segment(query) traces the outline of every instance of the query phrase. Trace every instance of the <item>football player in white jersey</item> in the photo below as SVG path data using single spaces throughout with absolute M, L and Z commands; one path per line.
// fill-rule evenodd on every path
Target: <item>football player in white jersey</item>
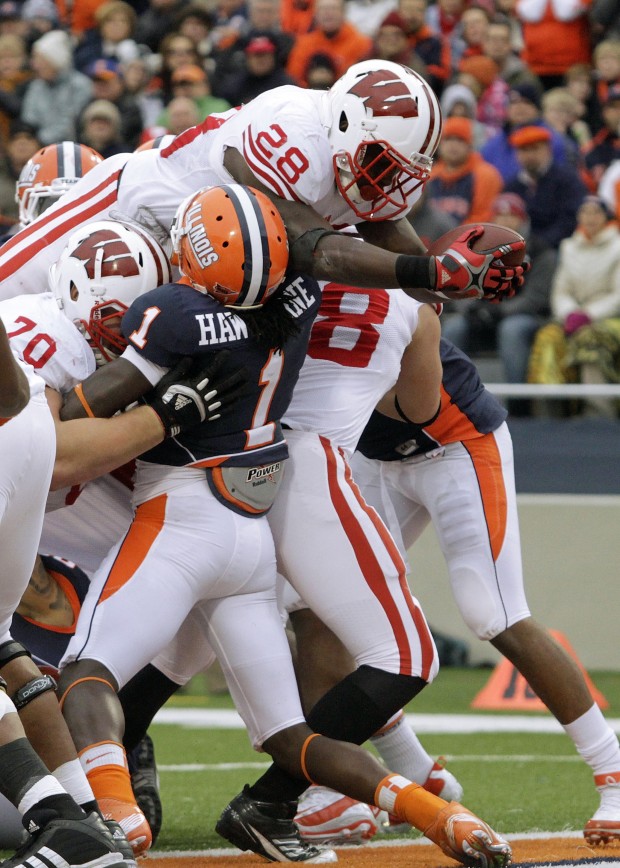
M 284 453 L 278 417 L 288 404 L 320 297 L 317 282 L 304 276 L 289 280 L 284 297 L 287 314 L 299 321 L 298 331 L 285 341 L 286 352 L 276 353 L 250 319 L 225 314 L 211 298 L 227 300 L 234 310 L 244 298 L 259 299 L 269 271 L 262 268 L 260 237 L 274 245 L 274 234 L 258 231 L 273 207 L 259 194 L 230 185 L 193 195 L 180 209 L 176 249 L 184 279 L 136 301 L 123 319 L 123 329 L 132 343 L 126 357 L 140 355 L 143 373 L 180 352 L 219 352 L 221 345 L 231 344 L 258 382 L 238 409 L 242 437 L 228 426 L 214 440 L 200 431 L 141 457 L 135 494 L 136 517 L 124 541 L 114 548 L 95 577 L 62 666 L 63 709 L 82 756 L 96 769 L 91 779 L 117 816 L 136 817 L 129 786 L 118 783 L 125 766 L 121 743 L 122 717 L 114 693 L 171 638 L 188 614 L 217 651 L 233 695 L 255 745 L 273 754 L 281 765 L 279 772 L 297 788 L 300 778 L 315 778 L 408 818 L 443 849 L 466 864 L 472 863 L 474 842 L 491 865 L 506 865 L 511 848 L 461 805 L 451 805 L 398 775 L 390 774 L 364 751 L 310 731 L 301 712 L 290 657 L 275 604 L 275 557 L 265 516 L 272 501 Z M 383 672 L 368 665 L 371 696 L 370 716 L 383 722 L 394 702 L 415 694 L 436 671 L 436 653 L 420 610 L 400 581 L 399 556 L 371 515 L 361 505 L 353 511 L 364 531 L 384 544 L 379 558 L 387 573 L 378 603 L 359 590 L 360 614 L 377 619 L 384 647 L 369 643 L 360 650 L 360 662 L 385 666 Z M 276 861 L 333 862 L 333 855 L 301 847 L 292 823 L 294 808 L 286 794 L 277 791 L 275 797 L 241 793 L 220 819 L 218 829 L 230 840 Z M 369 293 L 352 297 L 335 287 L 335 304 L 361 311 L 348 337 L 359 366 L 364 366 L 382 335 L 382 362 L 391 361 L 396 381 L 404 337 L 408 343 L 419 316 L 416 304 L 405 318 L 381 329 L 389 307 L 387 293 L 378 292 L 376 302 L 365 317 Z M 86 398 L 95 410 L 98 396 L 105 402 L 109 377 L 131 398 L 137 385 L 123 376 L 122 358 L 84 383 Z M 228 249 L 228 282 L 217 219 L 221 208 L 228 217 L 234 207 L 239 223 L 237 244 Z M 440 366 L 435 365 L 436 385 L 431 399 L 402 396 L 404 410 L 424 419 L 437 409 Z M 135 613 L 131 634 L 123 642 L 113 625 L 128 608 Z M 429 312 L 428 329 L 419 329 L 419 341 L 437 340 L 435 313 Z M 362 394 L 370 409 L 384 389 L 384 372 L 375 374 L 372 399 Z M 251 263 L 252 280 L 244 282 L 234 263 Z M 218 266 L 196 262 L 195 242 Z M 359 348 L 353 336 L 363 321 L 366 325 Z M 411 304 L 397 289 L 393 305 Z M 278 295 L 267 310 L 277 318 Z M 381 586 L 380 569 L 374 569 L 372 578 Z M 247 252 L 238 257 L 239 239 Z M 335 458 L 343 477 L 347 469 Z M 399 700 L 384 695 L 394 689 Z M 136 853 L 144 846 L 136 837 Z M 345 705 L 352 692 L 345 687 Z
M 136 222 L 166 245 L 172 221 L 180 202 L 200 188 L 234 181 L 263 191 L 276 203 L 287 228 L 292 269 L 319 279 L 353 282 L 361 287 L 400 286 L 419 301 L 468 297 L 502 298 L 522 283 L 522 267 L 506 268 L 498 260 L 499 252 L 481 255 L 471 250 L 472 235 L 465 236 L 441 257 L 420 256 L 424 249 L 406 217 L 429 174 L 441 131 L 441 113 L 437 99 L 423 78 L 403 65 L 373 60 L 353 65 L 326 93 L 287 85 L 264 93 L 240 109 L 213 116 L 175 138 L 167 148 L 113 156 L 96 167 L 55 205 L 0 249 L 0 299 L 21 293 L 43 291 L 48 266 L 57 258 L 69 234 L 84 223 L 108 217 Z M 353 223 L 368 243 L 361 245 L 333 230 Z
M 3 426 L 1 488 L 5 501 L 1 527 L 3 559 L 11 580 L 0 583 L 0 671 L 16 704 L 29 737 L 40 756 L 81 804 L 94 805 L 94 798 L 76 755 L 53 692 L 55 681 L 39 672 L 24 647 L 10 637 L 10 619 L 29 580 L 41 530 L 44 509 L 53 473 L 56 485 L 71 484 L 110 470 L 173 433 L 181 419 L 167 404 L 166 395 L 178 386 L 176 375 L 164 379 L 166 391 L 149 406 L 139 407 L 113 419 L 91 419 L 68 423 L 57 421 L 58 439 L 55 435 L 54 409 L 57 418 L 61 392 L 74 387 L 95 368 L 96 360 L 115 356 L 122 342 L 114 328 L 131 298 L 169 277 L 169 265 L 163 251 L 139 231 L 117 223 L 89 226 L 62 257 L 51 279 L 55 292 L 18 297 L 0 303 L 1 314 L 11 348 L 28 378 L 30 391 L 26 422 L 20 416 Z M 194 397 L 200 402 L 202 393 L 194 388 Z M 202 417 L 207 418 L 211 411 L 203 407 Z
M 26 664 L 25 649 L 10 638 L 10 627 L 12 615 L 28 582 L 34 561 L 55 454 L 54 424 L 45 397 L 45 383 L 30 364 L 19 358 L 18 362 L 28 382 L 29 400 L 23 410 L 24 390 L 20 381 L 13 404 L 6 407 L 11 415 L 0 428 L 0 549 L 2 553 L 2 581 L 0 585 L 0 659 L 5 673 L 26 675 L 13 683 L 14 702 L 7 694 L 7 681 L 0 676 L 0 792 L 18 809 L 25 827 L 31 836 L 15 856 L 2 864 L 13 868 L 29 857 L 39 863 L 38 856 L 71 866 L 88 865 L 94 868 L 127 864 L 97 812 L 92 792 L 81 770 L 53 693 L 54 682 Z M 37 749 L 46 755 L 55 774 L 51 775 L 27 738 L 18 713 L 19 709 L 28 729 L 38 741 Z M 13 361 L 4 368 L 1 380 L 4 389 L 14 377 Z M 40 726 L 32 726 L 39 714 L 45 717 L 45 735 Z

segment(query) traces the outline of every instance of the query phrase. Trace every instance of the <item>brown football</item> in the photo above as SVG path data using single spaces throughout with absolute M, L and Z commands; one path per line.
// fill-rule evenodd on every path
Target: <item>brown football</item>
M 444 253 L 462 234 L 476 225 L 484 226 L 484 233 L 474 241 L 472 247 L 476 252 L 483 253 L 495 250 L 502 245 L 524 240 L 520 234 L 506 227 L 491 223 L 483 223 L 479 224 L 469 224 L 458 226 L 444 234 L 429 245 L 428 251 L 429 255 L 438 255 Z M 514 266 L 519 265 L 524 261 L 525 249 L 515 251 L 510 251 L 501 257 L 502 263 L 507 266 Z

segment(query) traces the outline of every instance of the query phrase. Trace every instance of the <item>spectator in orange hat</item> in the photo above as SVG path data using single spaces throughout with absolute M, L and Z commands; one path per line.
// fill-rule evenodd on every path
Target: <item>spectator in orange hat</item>
M 516 129 L 510 136 L 510 144 L 515 148 L 519 169 L 514 178 L 506 183 L 505 191 L 517 193 L 525 200 L 531 226 L 532 234 L 542 239 L 556 249 L 562 240 L 571 235 L 575 228 L 577 211 L 587 191 L 576 168 L 569 164 L 559 164 L 554 160 L 552 148 L 552 133 L 548 128 L 538 125 L 529 125 Z
M 487 139 L 499 131 L 506 119 L 509 88 L 508 84 L 500 77 L 498 65 L 490 58 L 484 55 L 464 57 L 459 64 L 458 81 L 465 84 L 471 88 L 477 98 L 477 108 L 476 119 L 485 126 Z
M 491 216 L 490 204 L 502 189 L 502 180 L 498 171 L 484 160 L 473 148 L 472 120 L 461 117 L 450 117 L 444 123 L 442 137 L 439 147 L 439 158 L 434 166 L 431 177 L 426 185 L 429 198 L 435 208 L 449 215 L 453 219 L 454 224 L 488 222 Z
M 327 54 L 333 59 L 337 69 L 338 76 L 342 75 L 352 64 L 364 59 L 370 54 L 372 47 L 372 40 L 363 34 L 352 24 L 345 19 L 345 0 L 316 0 L 315 13 L 315 29 L 308 33 L 299 36 L 291 51 L 287 66 L 288 73 L 302 86 L 307 86 L 304 75 L 309 58 L 319 52 Z
M 531 232 L 525 202 L 516 193 L 502 193 L 492 201 L 490 208 L 490 221 L 520 233 L 526 239 L 531 265 L 523 286 L 515 296 L 500 305 L 485 305 L 477 300 L 465 302 L 463 306 L 448 305 L 442 318 L 442 333 L 465 352 L 474 353 L 489 349 L 496 350 L 503 364 L 505 381 L 513 383 L 526 382 L 530 350 L 536 332 L 548 319 L 550 312 L 550 293 L 557 257 L 555 250 Z M 526 403 L 514 401 L 509 405 L 512 415 L 521 415 L 529 409 Z
M 208 76 L 203 68 L 194 64 L 186 64 L 175 69 L 171 76 L 171 85 L 173 100 L 181 97 L 190 99 L 195 103 L 197 122 L 201 122 L 211 113 L 227 111 L 231 106 L 228 101 L 219 97 L 213 96 Z M 169 104 L 157 118 L 156 125 L 170 130 Z
M 509 92 L 506 121 L 502 129 L 484 144 L 481 150 L 482 156 L 499 170 L 505 182 L 515 176 L 520 169 L 515 149 L 510 140 L 510 136 L 518 127 L 525 126 L 540 125 L 550 130 L 553 154 L 555 163 L 568 163 L 567 145 L 563 136 L 555 130 L 551 130 L 542 117 L 541 89 L 529 80 L 513 85 Z
M 92 82 L 92 91 L 94 99 L 101 100 L 106 100 L 114 104 L 120 113 L 121 120 L 120 139 L 129 146 L 129 150 L 133 150 L 137 146 L 144 123 L 139 103 L 135 97 L 127 91 L 121 65 L 114 60 L 101 58 L 90 65 L 86 71 Z

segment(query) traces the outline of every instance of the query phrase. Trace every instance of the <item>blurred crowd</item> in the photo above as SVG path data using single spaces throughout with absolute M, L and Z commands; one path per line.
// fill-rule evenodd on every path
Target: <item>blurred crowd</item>
M 404 63 L 423 75 L 441 99 L 445 128 L 430 181 L 412 219 L 420 236 L 428 243 L 456 225 L 477 222 L 500 222 L 526 236 L 532 267 L 520 294 L 499 306 L 475 301 L 447 306 L 442 322 L 446 335 L 469 354 L 488 351 L 498 354 L 507 383 L 620 383 L 620 64 L 620 3 L 610 0 L 349 0 L 58 0 L 0 1 L 0 220 L 2 233 L 9 235 L 19 226 L 15 189 L 22 168 L 41 147 L 70 139 L 88 145 L 105 157 L 132 150 L 162 136 L 178 134 L 212 114 L 246 102 L 263 91 L 285 84 L 326 89 L 353 63 L 371 56 Z M 578 410 L 617 418 L 618 402 L 603 398 Z M 530 412 L 528 402 L 513 402 L 513 412 Z

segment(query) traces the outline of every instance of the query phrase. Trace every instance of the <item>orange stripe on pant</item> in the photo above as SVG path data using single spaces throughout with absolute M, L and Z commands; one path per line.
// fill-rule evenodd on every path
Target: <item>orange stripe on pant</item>
M 507 511 L 507 497 L 503 477 L 501 457 L 494 437 L 492 433 L 477 439 L 462 443 L 470 456 L 478 481 L 489 537 L 493 560 L 496 561 L 501 551 L 506 533 Z
M 164 523 L 167 499 L 167 495 L 163 494 L 142 504 L 137 508 L 135 516 L 115 560 L 99 599 L 99 603 L 110 597 L 129 581 L 144 561 L 162 529 Z

